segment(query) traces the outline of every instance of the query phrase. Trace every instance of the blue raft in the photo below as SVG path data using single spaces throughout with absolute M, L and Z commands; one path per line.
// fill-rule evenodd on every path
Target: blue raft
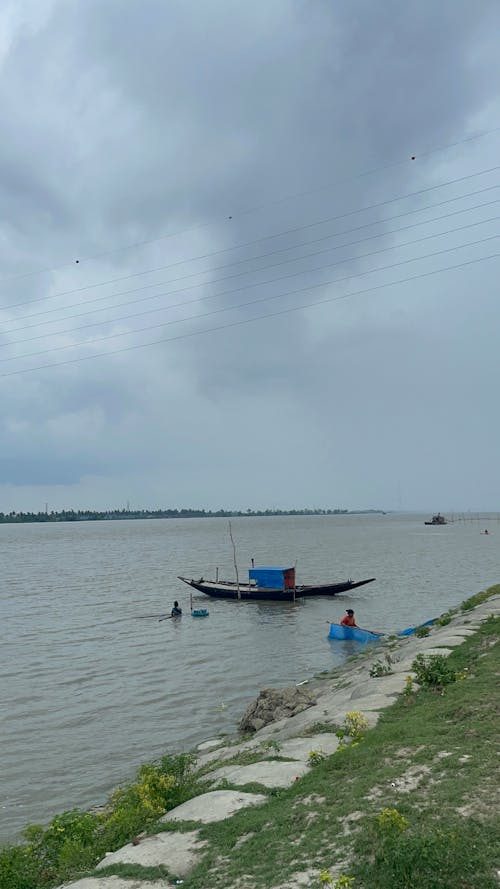
M 381 636 L 382 634 L 372 632 L 356 627 L 350 627 L 339 624 L 331 623 L 328 638 L 340 640 L 352 640 L 358 642 L 365 643 L 377 641 Z
M 426 622 L 413 627 L 410 627 L 404 630 L 398 632 L 397 635 L 401 637 L 404 636 L 408 636 L 413 634 L 421 627 L 425 627 L 433 625 L 437 619 L 431 619 Z

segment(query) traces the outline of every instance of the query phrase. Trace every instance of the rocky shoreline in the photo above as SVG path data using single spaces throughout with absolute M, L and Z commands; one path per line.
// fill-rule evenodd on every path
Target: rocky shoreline
M 248 709 L 241 723 L 242 728 L 253 731 L 253 736 L 231 742 L 226 738 L 210 739 L 198 746 L 196 768 L 207 790 L 165 814 L 159 823 L 196 822 L 192 830 L 170 830 L 139 838 L 114 852 L 108 853 L 98 866 L 97 870 L 116 865 L 165 866 L 177 879 L 143 880 L 112 875 L 88 877 L 65 885 L 58 889 L 163 889 L 183 881 L 200 862 L 207 847 L 196 826 L 228 819 L 241 809 L 250 806 L 265 806 L 269 799 L 265 792 L 248 792 L 243 788 L 253 783 L 269 791 L 289 787 L 311 770 L 313 754 L 329 756 L 336 752 L 341 742 L 335 731 L 352 711 L 361 712 L 369 727 L 375 726 L 383 709 L 391 705 L 404 690 L 416 655 L 449 654 L 476 630 L 491 615 L 500 616 L 500 595 L 496 595 L 469 611 L 455 614 L 445 626 L 434 625 L 427 636 L 389 637 L 325 676 L 308 680 L 288 690 L 265 689 Z M 311 885 L 306 876 L 282 885 L 288 888 Z M 384 660 L 390 664 L 390 674 L 373 675 Z

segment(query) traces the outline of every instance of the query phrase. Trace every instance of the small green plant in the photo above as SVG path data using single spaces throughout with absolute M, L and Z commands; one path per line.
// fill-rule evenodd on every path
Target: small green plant
M 419 638 L 427 637 L 430 633 L 430 628 L 427 626 L 419 626 L 415 631 L 415 636 Z
M 339 874 L 338 878 L 334 881 L 333 885 L 333 889 L 348 889 L 355 883 L 355 878 L 343 874 Z
M 266 751 L 273 751 L 277 753 L 281 750 L 281 744 L 276 740 L 270 739 L 265 741 L 261 745 L 262 749 Z
M 412 668 L 416 675 L 416 679 L 420 686 L 428 688 L 442 689 L 443 687 L 456 681 L 457 677 L 456 673 L 450 666 L 447 659 L 444 655 L 428 655 L 426 658 L 423 654 L 419 654 L 412 663 Z
M 46 828 L 36 825 L 30 825 L 23 831 L 28 843 L 27 851 L 42 883 L 51 883 L 58 877 L 66 879 L 75 871 L 88 868 L 95 863 L 96 849 L 99 845 L 101 822 L 101 818 L 94 814 L 74 810 L 57 815 Z
M 325 753 L 321 750 L 311 750 L 308 755 L 308 761 L 310 765 L 314 767 L 318 765 L 325 759 Z
M 338 727 L 332 723 L 328 723 L 318 722 L 311 725 L 304 729 L 303 733 L 302 733 L 304 737 L 321 733 L 335 733 Z
M 384 808 L 375 819 L 375 823 L 378 830 L 384 833 L 388 833 L 394 831 L 403 831 L 407 830 L 409 824 L 408 820 L 395 809 Z
M 367 720 L 360 711 L 351 711 L 346 714 L 345 720 L 345 724 L 347 735 L 352 738 L 353 741 L 359 741 L 362 737 L 368 725 Z
M 344 738 L 350 738 L 353 744 L 357 744 L 362 738 L 368 724 L 366 719 L 360 711 L 351 711 L 346 714 L 344 721 L 344 725 L 338 728 L 335 733 L 342 742 Z M 346 745 L 342 743 L 338 746 L 338 751 L 346 750 Z
M 412 676 L 408 675 L 406 677 L 405 686 L 403 690 L 403 694 L 407 700 L 412 697 L 414 692 L 414 684 Z
M 392 674 L 391 666 L 387 663 L 384 664 L 382 661 L 378 660 L 372 666 L 369 671 L 370 678 L 379 677 Z
M 448 625 L 451 621 L 452 617 L 449 613 L 444 613 L 446 614 L 441 615 L 441 617 L 437 618 L 436 622 L 435 622 L 437 626 L 444 626 Z
M 320 885 L 329 885 L 333 889 L 349 889 L 353 884 L 355 878 L 340 873 L 336 879 L 334 879 L 327 869 L 319 872 L 319 879 Z

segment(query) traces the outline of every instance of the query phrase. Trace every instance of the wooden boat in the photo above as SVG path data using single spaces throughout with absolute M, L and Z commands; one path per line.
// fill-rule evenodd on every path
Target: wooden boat
M 357 627 L 353 627 L 332 623 L 328 634 L 328 638 L 339 640 L 351 640 L 363 643 L 378 641 L 382 634 L 369 631 Z
M 439 526 L 448 524 L 446 518 L 439 513 L 432 517 L 432 520 L 424 522 L 425 525 L 433 525 L 433 526 L 437 525 Z
M 333 583 L 317 585 L 295 585 L 295 569 L 291 567 L 252 567 L 249 571 L 248 581 L 238 584 L 233 581 L 224 581 L 220 580 L 210 581 L 203 578 L 196 580 L 179 576 L 180 579 L 192 588 L 213 598 L 232 599 L 240 599 L 248 601 L 293 601 L 298 598 L 317 596 L 331 596 L 354 589 L 374 581 L 375 577 L 356 582 L 351 580 Z

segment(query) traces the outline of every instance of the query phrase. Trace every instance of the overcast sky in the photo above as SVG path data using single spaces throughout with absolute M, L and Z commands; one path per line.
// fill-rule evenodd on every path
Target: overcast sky
M 168 0 L 4 0 L 0 9 L 0 511 L 43 508 L 172 507 L 243 508 L 307 506 L 431 510 L 500 510 L 499 399 L 500 139 L 499 0 L 425 0 L 413 5 L 394 0 Z

